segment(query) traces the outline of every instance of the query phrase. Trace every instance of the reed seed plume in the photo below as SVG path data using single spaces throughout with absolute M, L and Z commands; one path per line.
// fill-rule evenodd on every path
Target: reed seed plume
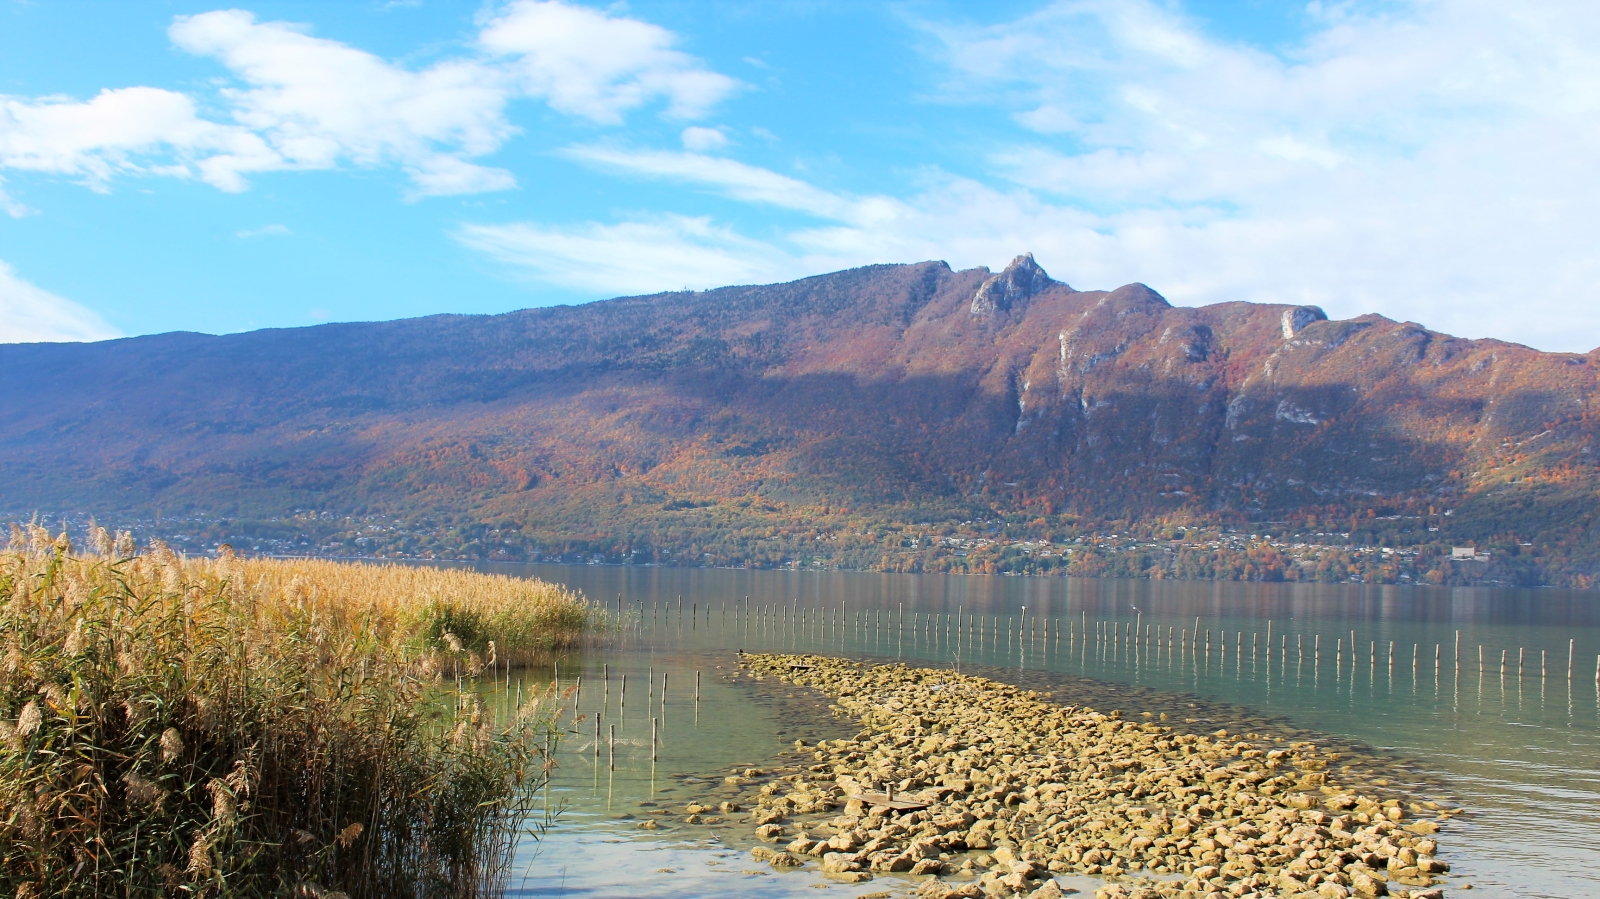
M 526 665 L 614 626 L 601 610 L 562 588 L 534 581 L 457 571 L 326 562 L 241 559 L 225 548 L 216 559 L 184 559 L 160 542 L 136 553 L 130 536 L 92 529 L 86 555 L 32 523 L 11 528 L 9 547 L 0 554 L 0 896 L 217 896 L 478 897 L 498 894 L 510 853 L 553 762 L 555 702 L 484 702 L 456 685 L 489 665 Z

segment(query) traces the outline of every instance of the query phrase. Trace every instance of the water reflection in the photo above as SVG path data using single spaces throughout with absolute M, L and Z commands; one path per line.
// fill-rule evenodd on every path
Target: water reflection
M 797 697 L 777 697 L 724 680 L 735 649 L 818 651 L 953 667 L 981 667 L 1125 688 L 1138 703 L 1182 695 L 1253 711 L 1418 760 L 1472 810 L 1446 837 L 1459 882 L 1472 881 L 1481 896 L 1600 896 L 1600 879 L 1589 865 L 1600 845 L 1600 609 L 1592 594 L 1573 591 L 1360 587 L 546 566 L 524 566 L 520 572 L 564 582 L 625 611 L 632 625 L 624 649 L 565 663 L 585 675 L 584 705 L 555 788 L 570 808 L 546 852 L 600 852 L 591 866 L 569 865 L 567 884 L 595 888 L 634 852 L 655 852 L 691 835 L 640 827 L 659 803 L 687 797 L 700 787 L 690 779 L 737 762 L 757 765 L 803 730 L 817 736 L 837 727 Z M 685 895 L 789 895 L 816 878 L 810 874 L 716 876 L 679 859 L 672 875 L 640 870 L 652 895 L 669 895 L 686 883 Z M 575 779 L 579 757 L 592 761 L 583 793 Z M 616 767 L 610 765 L 610 726 L 616 726 Z M 531 896 L 549 885 L 537 878 L 524 882 Z M 620 677 L 629 677 L 627 703 L 620 694 Z M 624 842 L 596 844 L 597 832 Z

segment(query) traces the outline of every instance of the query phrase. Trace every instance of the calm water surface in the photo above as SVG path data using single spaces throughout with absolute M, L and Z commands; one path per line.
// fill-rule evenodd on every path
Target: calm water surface
M 635 624 L 623 647 L 571 656 L 559 665 L 563 685 L 584 676 L 578 711 L 548 795 L 557 823 L 541 842 L 524 846 L 510 893 L 516 896 L 849 896 L 912 885 L 882 876 L 869 887 L 830 884 L 813 870 L 779 874 L 750 861 L 748 827 L 641 830 L 639 824 L 658 809 L 716 797 L 722 771 L 732 764 L 758 766 L 794 742 L 855 733 L 797 689 L 730 679 L 736 649 L 811 651 L 975 670 L 1003 679 L 1055 686 L 1058 698 L 1134 713 L 1172 710 L 1175 724 L 1309 730 L 1407 764 L 1424 793 L 1468 808 L 1441 834 L 1441 854 L 1455 865 L 1446 890 L 1460 896 L 1600 897 L 1600 702 L 1596 687 L 1600 595 L 1571 591 L 1278 585 L 533 565 L 492 568 L 562 582 L 628 614 Z M 651 762 L 651 719 L 657 728 L 657 760 Z M 1092 880 L 1063 882 L 1092 892 Z

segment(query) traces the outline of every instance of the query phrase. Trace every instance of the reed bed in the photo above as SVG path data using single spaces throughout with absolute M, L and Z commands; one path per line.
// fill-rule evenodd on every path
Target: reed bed
M 94 531 L 92 552 L 75 553 L 66 537 L 16 527 L 0 567 L 0 897 L 124 896 L 477 897 L 499 894 L 515 840 L 532 820 L 534 793 L 554 764 L 555 696 L 536 697 L 501 715 L 445 676 L 467 676 L 581 641 L 587 628 L 607 626 L 603 613 L 556 586 L 465 572 L 307 561 L 242 560 L 226 550 L 215 560 L 183 559 L 159 543 L 135 554 L 131 539 Z

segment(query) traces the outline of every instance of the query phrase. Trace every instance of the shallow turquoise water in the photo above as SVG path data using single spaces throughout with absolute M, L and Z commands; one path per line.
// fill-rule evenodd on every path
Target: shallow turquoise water
M 512 896 L 717 896 L 856 895 L 898 885 L 885 877 L 868 886 L 836 886 L 805 870 L 780 875 L 749 861 L 742 827 L 640 830 L 639 822 L 661 807 L 711 797 L 725 767 L 761 764 L 798 738 L 844 735 L 854 729 L 829 719 L 798 690 L 726 679 L 737 649 L 811 651 L 980 670 L 989 676 L 1056 686 L 1058 695 L 1131 714 L 1161 709 L 1208 726 L 1244 722 L 1310 730 L 1408 762 L 1423 791 L 1468 807 L 1443 833 L 1441 853 L 1455 864 L 1447 889 L 1473 884 L 1473 896 L 1600 898 L 1600 703 L 1595 674 L 1600 645 L 1600 596 L 1580 592 L 1117 581 L 565 566 L 494 567 L 562 582 L 627 613 L 634 625 L 620 647 L 570 656 L 559 667 L 562 683 L 584 682 L 548 802 L 561 811 L 546 838 L 521 852 Z M 652 718 L 657 732 L 656 761 L 650 760 Z M 592 730 L 597 712 L 603 725 L 598 745 Z

